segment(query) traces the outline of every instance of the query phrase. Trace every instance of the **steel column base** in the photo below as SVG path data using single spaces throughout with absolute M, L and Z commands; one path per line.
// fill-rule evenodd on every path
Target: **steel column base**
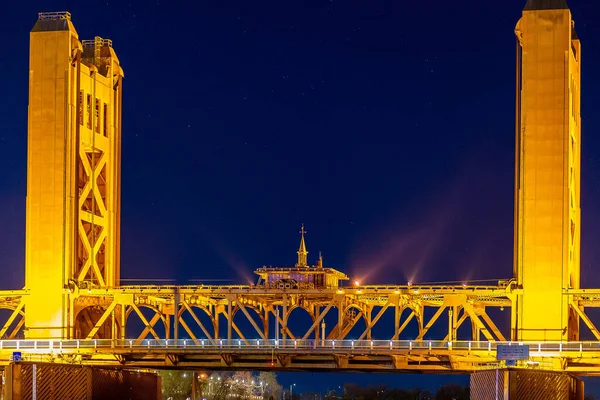
M 513 369 L 502 369 L 500 370 L 479 371 L 471 374 L 470 379 L 470 400 L 477 400 L 584 400 L 584 383 L 579 379 L 565 373 L 535 370 Z
M 119 400 L 123 399 L 140 400 L 161 400 L 161 380 L 157 374 L 86 366 L 76 366 L 41 363 L 12 363 L 6 367 L 4 371 L 5 377 L 4 400 Z

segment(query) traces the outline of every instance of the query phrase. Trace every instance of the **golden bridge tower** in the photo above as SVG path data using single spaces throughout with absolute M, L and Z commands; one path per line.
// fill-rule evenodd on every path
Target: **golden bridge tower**
M 578 319 L 569 306 L 568 297 L 562 293 L 567 288 L 578 288 L 580 284 L 580 69 L 581 49 L 569 8 L 564 0 L 528 0 L 515 31 L 517 38 L 516 176 L 515 201 L 515 251 L 514 272 L 516 280 L 523 290 L 517 297 L 517 306 L 512 308 L 512 340 L 578 340 Z
M 90 41 L 80 41 L 68 12 L 41 13 L 30 34 L 30 53 L 26 222 L 26 267 L 25 286 L 31 293 L 26 297 L 25 335 L 29 338 L 69 338 L 75 335 L 77 321 L 94 321 L 88 314 L 94 312 L 88 307 L 77 307 L 73 300 L 80 289 L 85 288 L 115 286 L 119 284 L 119 270 L 121 115 L 121 85 L 123 73 L 110 41 L 98 37 Z

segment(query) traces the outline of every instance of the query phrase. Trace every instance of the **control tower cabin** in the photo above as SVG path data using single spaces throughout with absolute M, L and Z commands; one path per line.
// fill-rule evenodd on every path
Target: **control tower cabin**
M 304 227 L 302 225 L 300 247 L 299 245 L 297 264 L 293 267 L 263 267 L 254 271 L 259 277 L 257 285 L 268 288 L 281 289 L 314 289 L 335 288 L 339 287 L 342 281 L 349 279 L 347 275 L 339 271 L 332 268 L 323 268 L 323 257 L 320 254 L 316 265 L 312 267 L 308 265 L 307 260 L 308 252 L 306 246 L 304 237 L 305 233 Z

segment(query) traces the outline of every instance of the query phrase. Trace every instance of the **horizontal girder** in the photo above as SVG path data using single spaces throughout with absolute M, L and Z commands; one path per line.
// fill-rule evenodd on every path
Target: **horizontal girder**
M 138 344 L 133 340 L 74 340 L 52 341 L 16 340 L 0 341 L 0 363 L 10 363 L 13 352 L 20 351 L 23 361 L 42 362 L 57 362 L 124 367 L 165 368 L 255 369 L 323 371 L 342 369 L 353 371 L 371 371 L 468 373 L 478 370 L 501 367 L 503 363 L 496 360 L 496 345 L 501 344 L 517 346 L 526 345 L 530 346 L 530 359 L 519 363 L 516 367 L 555 370 L 575 373 L 600 374 L 600 348 L 597 342 L 582 342 L 562 343 L 558 342 L 504 343 L 456 341 L 452 342 L 430 341 L 418 342 L 397 340 L 393 341 L 371 340 L 351 341 L 319 340 L 271 340 L 253 339 L 247 344 L 240 340 L 220 340 L 215 343 L 206 340 L 199 344 L 189 340 L 175 340 L 146 340 Z
M 488 304 L 494 306 L 510 306 L 510 290 L 504 287 L 488 286 L 458 286 L 454 287 L 440 286 L 384 286 L 344 287 L 336 289 L 274 289 L 241 285 L 227 286 L 210 286 L 200 285 L 198 286 L 125 286 L 113 288 L 94 288 L 79 292 L 84 295 L 107 296 L 119 294 L 130 294 L 150 296 L 158 302 L 172 298 L 175 294 L 193 297 L 198 296 L 202 301 L 214 304 L 226 304 L 227 297 L 233 295 L 247 295 L 258 301 L 277 301 L 281 299 L 282 295 L 303 296 L 314 302 L 326 303 L 335 295 L 353 296 L 361 300 L 374 304 L 384 305 L 390 297 L 399 296 L 405 299 L 418 300 L 428 304 L 439 304 L 443 302 L 445 297 L 449 295 L 464 295 L 471 300 L 483 304 Z

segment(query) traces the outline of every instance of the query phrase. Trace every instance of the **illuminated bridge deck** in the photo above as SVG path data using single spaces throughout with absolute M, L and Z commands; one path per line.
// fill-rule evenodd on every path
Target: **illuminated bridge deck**
M 496 345 L 501 344 L 520 345 L 506 341 L 511 338 L 495 324 L 488 310 L 508 308 L 511 314 L 515 296 L 523 290 L 511 282 L 504 285 L 491 286 L 449 285 L 367 285 L 320 289 L 283 289 L 249 285 L 129 286 L 102 288 L 65 288 L 65 292 L 81 305 L 98 307 L 103 310 L 79 340 L 17 340 L 23 333 L 24 309 L 29 290 L 1 291 L 0 304 L 7 318 L 0 330 L 0 363 L 9 363 L 14 352 L 20 352 L 24 361 L 48 362 L 133 368 L 182 368 L 326 371 L 338 370 L 395 372 L 464 373 L 502 366 L 496 359 Z M 586 308 L 600 306 L 600 291 L 596 289 L 565 290 L 563 294 L 598 341 L 574 342 L 530 342 L 529 360 L 519 362 L 518 367 L 600 375 L 600 333 L 585 312 Z M 288 322 L 296 317 L 299 308 L 314 322 L 289 328 Z M 96 333 L 108 327 L 114 339 L 95 339 Z M 411 340 L 398 340 L 412 322 Z M 327 331 L 320 329 L 325 317 L 329 318 Z M 457 331 L 465 322 L 473 328 Z M 379 336 L 383 329 L 389 333 L 388 338 Z
M 192 340 L 188 339 L 170 340 L 158 340 L 148 339 L 139 341 L 133 340 L 70 340 L 54 341 L 8 340 L 0 341 L 0 359 L 4 365 L 11 361 L 15 352 L 21 353 L 22 361 L 67 363 L 110 366 L 129 368 L 187 368 L 228 369 L 329 371 L 342 369 L 354 371 L 466 373 L 487 368 L 496 368 L 503 365 L 495 359 L 497 345 L 529 346 L 530 356 L 528 361 L 519 362 L 518 367 L 534 369 L 560 369 L 573 373 L 591 373 L 600 369 L 600 342 L 544 342 L 534 343 L 453 341 L 455 342 L 391 340 L 261 340 Z

